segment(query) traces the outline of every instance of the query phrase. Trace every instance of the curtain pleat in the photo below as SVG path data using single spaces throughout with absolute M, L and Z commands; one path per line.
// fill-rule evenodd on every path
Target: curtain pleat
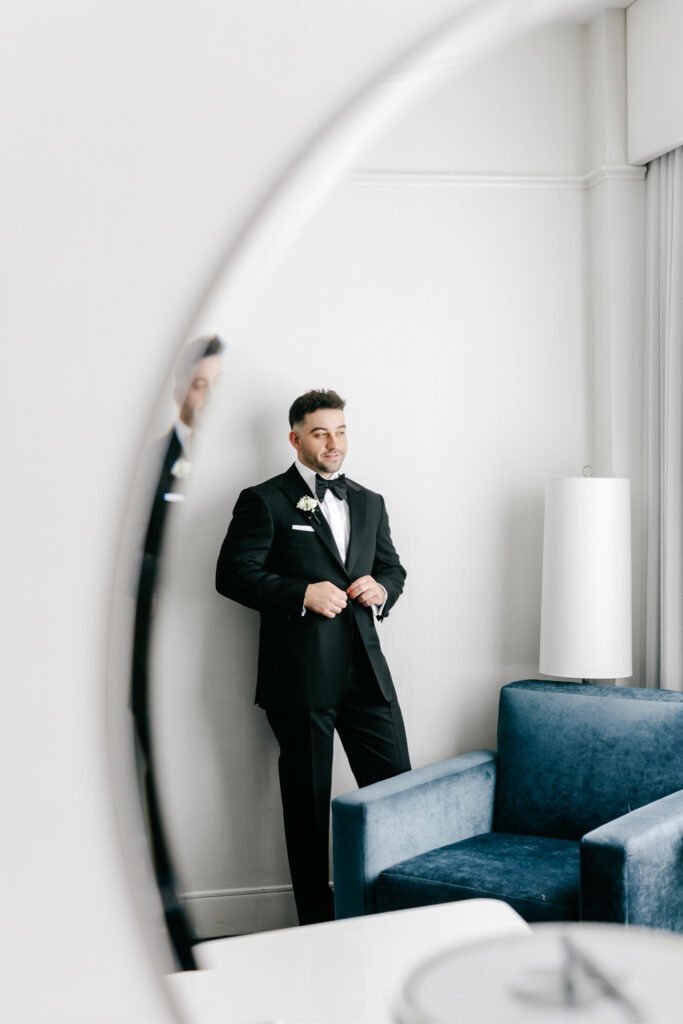
M 647 178 L 647 245 L 645 407 L 645 606 L 645 681 L 647 686 L 683 690 L 683 359 L 683 149 L 678 149 L 649 164 Z

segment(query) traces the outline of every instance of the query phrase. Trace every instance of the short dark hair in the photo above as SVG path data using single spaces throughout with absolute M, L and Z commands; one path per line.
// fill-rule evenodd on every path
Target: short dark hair
M 346 402 L 334 390 L 313 389 L 295 399 L 289 410 L 289 422 L 292 429 L 296 423 L 301 423 L 307 414 L 322 409 L 335 409 L 344 410 Z
M 189 388 L 192 380 L 193 368 L 198 362 L 210 356 L 219 355 L 225 350 L 225 343 L 216 335 L 199 336 L 183 347 L 176 361 L 174 371 L 175 385 L 182 390 Z

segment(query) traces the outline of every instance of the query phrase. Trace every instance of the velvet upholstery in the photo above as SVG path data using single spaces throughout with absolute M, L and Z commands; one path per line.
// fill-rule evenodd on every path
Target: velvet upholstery
M 683 693 L 583 684 L 524 681 L 503 687 L 500 698 L 498 755 L 482 751 L 411 772 L 333 801 L 336 914 L 340 917 L 478 896 L 504 898 L 528 920 L 579 919 L 628 922 L 683 931 Z
M 581 891 L 581 915 L 583 919 L 631 923 L 683 932 L 683 791 L 678 791 L 597 828 L 583 837 L 580 845 L 582 886 Z
M 491 829 L 493 821 L 496 763 L 495 753 L 489 751 L 477 751 L 418 769 L 371 785 L 332 802 L 335 908 L 337 917 L 356 916 L 376 911 L 374 888 L 380 872 L 398 861 Z
M 501 690 L 498 729 L 499 778 L 496 796 L 495 830 L 574 839 L 608 821 L 683 787 L 683 693 L 586 684 L 539 682 L 510 684 Z
M 434 850 L 391 867 L 380 874 L 376 888 L 376 904 L 379 912 L 470 898 L 492 898 L 504 900 L 529 922 L 579 919 L 579 843 L 575 841 L 489 832 Z

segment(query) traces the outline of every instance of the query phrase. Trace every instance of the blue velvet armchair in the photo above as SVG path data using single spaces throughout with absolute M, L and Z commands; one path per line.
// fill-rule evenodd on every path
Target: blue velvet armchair
M 506 900 L 528 921 L 577 920 L 620 922 L 683 931 L 683 692 L 523 680 L 501 689 L 498 728 L 498 751 L 476 751 L 378 783 L 333 800 L 334 887 L 337 918 L 478 897 Z

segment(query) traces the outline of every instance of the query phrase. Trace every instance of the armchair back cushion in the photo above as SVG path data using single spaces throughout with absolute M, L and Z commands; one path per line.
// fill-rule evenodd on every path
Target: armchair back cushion
M 494 823 L 494 831 L 577 840 L 594 828 L 683 787 L 683 693 L 588 684 L 523 681 L 506 685 L 501 692 L 498 729 L 499 764 Z

